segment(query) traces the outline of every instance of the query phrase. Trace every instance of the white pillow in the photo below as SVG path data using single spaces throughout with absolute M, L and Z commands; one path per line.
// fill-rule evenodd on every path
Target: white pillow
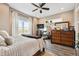
M 5 37 L 5 41 L 7 45 L 12 45 L 14 41 L 14 38 L 10 36 L 6 38 Z
M 0 35 L 4 37 L 5 38 L 9 37 L 9 35 L 6 31 L 2 30 L 0 30 Z
M 1 35 L 0 38 L 0 46 L 6 46 L 7 44 L 6 45 L 5 40 Z

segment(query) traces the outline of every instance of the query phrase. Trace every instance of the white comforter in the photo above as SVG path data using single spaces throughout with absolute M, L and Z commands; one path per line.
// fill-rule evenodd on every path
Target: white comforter
M 14 39 L 14 44 L 11 45 L 6 47 L 2 46 L 0 46 L 0 56 L 31 56 L 35 54 L 36 52 L 44 47 L 44 43 L 42 37 L 41 39 L 37 39 L 25 37 L 19 36 L 14 36 L 15 40 Z

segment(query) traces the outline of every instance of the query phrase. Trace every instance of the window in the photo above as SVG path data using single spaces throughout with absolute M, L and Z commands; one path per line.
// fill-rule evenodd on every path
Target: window
M 18 20 L 18 28 L 17 26 L 18 30 L 18 34 L 23 34 L 21 33 L 29 34 L 29 22 L 24 20 Z
M 13 12 L 12 13 L 12 36 L 15 36 L 22 33 L 27 34 L 32 34 L 32 19 L 33 18 L 29 17 L 16 13 L 15 11 Z

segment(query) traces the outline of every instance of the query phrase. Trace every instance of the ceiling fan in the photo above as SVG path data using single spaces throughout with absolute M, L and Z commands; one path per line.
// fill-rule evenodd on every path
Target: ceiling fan
M 43 7 L 46 3 L 39 3 L 39 5 L 37 5 L 33 3 L 31 4 L 34 5 L 36 7 L 38 7 L 31 12 L 34 12 L 39 9 L 40 11 L 41 14 L 42 12 L 42 10 L 49 10 L 49 8 Z

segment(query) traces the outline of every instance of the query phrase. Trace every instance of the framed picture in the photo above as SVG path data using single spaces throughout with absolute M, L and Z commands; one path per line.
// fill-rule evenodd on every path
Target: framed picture
M 67 21 L 63 22 L 57 22 L 56 21 L 55 26 L 61 29 L 62 30 L 69 30 L 69 22 Z

